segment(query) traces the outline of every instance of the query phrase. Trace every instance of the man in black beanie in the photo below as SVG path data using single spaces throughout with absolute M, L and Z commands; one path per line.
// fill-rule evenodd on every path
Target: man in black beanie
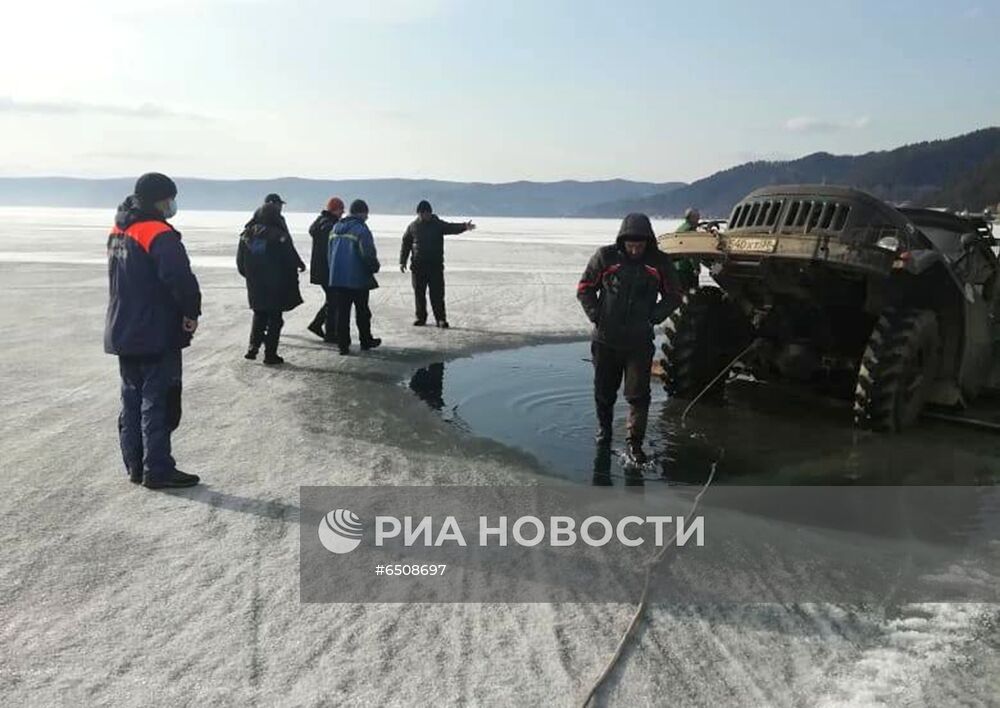
M 438 328 L 449 328 L 445 308 L 445 296 L 443 251 L 445 235 L 456 234 L 475 229 L 475 225 L 470 221 L 463 223 L 451 223 L 443 221 L 435 215 L 429 202 L 423 199 L 417 206 L 417 217 L 407 228 L 403 236 L 400 257 L 400 271 L 405 272 L 409 260 L 415 299 L 415 326 L 425 326 L 427 318 L 426 292 L 429 288 L 432 308 Z
M 595 400 L 598 425 L 596 440 L 599 449 L 611 446 L 613 411 L 618 389 L 624 377 L 624 394 L 629 406 L 627 425 L 627 455 L 634 464 L 643 465 L 648 461 L 642 447 L 647 426 L 654 333 L 653 326 L 665 320 L 681 301 L 680 284 L 670 257 L 658 250 L 653 229 L 647 215 L 636 213 L 625 216 L 615 243 L 599 249 L 590 260 L 578 285 L 578 298 L 588 318 L 594 325 L 591 350 L 594 369 Z
M 171 454 L 171 434 L 179 425 L 181 413 L 181 349 L 188 346 L 197 328 L 201 309 L 201 292 L 179 234 L 167 221 L 175 215 L 177 187 L 168 176 L 158 173 L 146 173 L 137 180 L 133 193 L 119 206 L 113 229 L 108 238 L 109 297 L 104 338 L 104 351 L 119 357 L 122 407 L 118 423 L 123 460 L 130 480 L 151 489 L 194 486 L 200 478 L 179 471 Z

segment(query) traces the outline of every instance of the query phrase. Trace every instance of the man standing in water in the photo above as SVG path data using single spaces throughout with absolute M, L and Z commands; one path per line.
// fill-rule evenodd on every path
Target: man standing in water
M 446 316 L 443 253 L 445 235 L 459 234 L 476 228 L 472 222 L 456 223 L 445 222 L 435 215 L 429 202 L 424 200 L 417 205 L 417 217 L 407 228 L 403 236 L 400 257 L 400 271 L 405 272 L 409 260 L 415 299 L 415 317 L 414 326 L 425 326 L 427 318 L 426 294 L 429 288 L 432 309 L 438 328 L 449 328 Z
M 627 455 L 637 465 L 646 464 L 647 458 L 642 448 L 645 436 L 650 402 L 650 382 L 654 334 L 653 326 L 665 320 L 681 300 L 679 282 L 670 257 L 658 250 L 649 217 L 634 212 L 623 219 L 615 244 L 600 248 L 590 260 L 578 285 L 578 298 L 588 318 L 594 325 L 591 350 L 595 376 L 594 381 L 596 410 L 598 422 L 596 441 L 599 447 L 609 447 L 612 437 L 613 411 L 618 389 L 624 376 L 624 394 L 629 406 L 627 425 Z
M 161 173 L 148 173 L 138 178 L 133 193 L 119 206 L 113 230 L 108 238 L 109 298 L 104 339 L 105 352 L 118 356 L 121 381 L 120 445 L 129 480 L 151 489 L 194 486 L 200 478 L 178 470 L 171 454 L 171 433 L 179 425 L 181 389 L 181 349 L 189 345 L 201 313 L 201 293 L 179 234 L 167 221 L 176 213 L 177 188 L 172 180 Z

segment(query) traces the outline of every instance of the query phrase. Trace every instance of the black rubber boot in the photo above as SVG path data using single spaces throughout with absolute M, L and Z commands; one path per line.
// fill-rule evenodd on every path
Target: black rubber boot
M 627 449 L 626 453 L 629 459 L 629 461 L 638 466 L 645 465 L 648 461 L 648 457 L 642 447 L 642 441 L 630 440 L 627 443 Z
M 245 354 L 245 358 L 249 360 L 255 360 L 261 346 L 264 342 L 266 335 L 266 317 L 262 312 L 254 311 L 247 353 Z
M 281 327 L 272 327 L 268 329 L 264 342 L 265 354 L 263 362 L 266 365 L 279 365 L 285 362 L 277 353 L 278 346 L 280 339 Z
M 200 478 L 196 475 L 187 474 L 179 470 L 174 470 L 171 474 L 164 478 L 154 479 L 147 474 L 143 477 L 142 485 L 149 489 L 182 488 L 195 486 L 200 482 Z
M 326 335 L 324 330 L 324 326 L 327 320 L 327 306 L 324 304 L 316 314 L 311 323 L 307 326 L 307 330 L 313 333 L 322 339 L 326 339 Z
M 612 440 L 613 406 L 604 406 L 597 404 L 597 411 L 598 427 L 595 436 L 595 443 L 599 446 L 610 446 Z
M 627 422 L 627 453 L 632 462 L 638 465 L 645 465 L 648 461 L 648 457 L 642 448 L 646 432 L 648 417 L 648 407 L 630 405 Z

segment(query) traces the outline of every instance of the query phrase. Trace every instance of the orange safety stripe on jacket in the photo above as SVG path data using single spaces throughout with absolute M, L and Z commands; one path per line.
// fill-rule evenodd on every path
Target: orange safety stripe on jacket
M 112 232 L 112 235 L 123 235 L 130 238 L 140 245 L 141 248 L 148 253 L 154 240 L 163 233 L 172 231 L 171 227 L 164 223 L 159 221 L 144 221 L 142 222 L 136 222 L 123 231 L 115 227 Z

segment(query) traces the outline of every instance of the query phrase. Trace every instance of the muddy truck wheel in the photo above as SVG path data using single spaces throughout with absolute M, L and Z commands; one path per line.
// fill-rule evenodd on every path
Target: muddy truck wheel
M 689 399 L 698 395 L 750 342 L 752 334 L 750 323 L 742 312 L 718 287 L 704 287 L 687 292 L 682 303 L 667 320 L 664 328 L 665 340 L 661 348 L 664 355 L 661 378 L 669 396 Z M 724 376 L 713 388 L 719 392 L 725 385 Z
M 921 413 L 936 375 L 939 359 L 940 344 L 937 317 L 932 311 L 912 309 L 889 309 L 878 319 L 863 355 L 858 374 L 855 395 L 855 424 L 866 429 L 885 432 L 897 432 L 913 425 Z

